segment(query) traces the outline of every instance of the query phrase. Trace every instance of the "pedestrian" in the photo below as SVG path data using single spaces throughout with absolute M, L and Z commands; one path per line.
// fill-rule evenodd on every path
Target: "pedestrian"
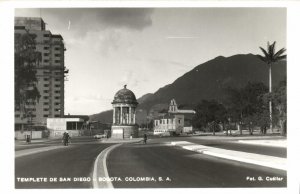
M 144 134 L 144 144 L 148 143 L 147 142 L 147 136 L 148 135 Z
M 26 142 L 29 143 L 30 143 L 30 135 L 26 135 Z

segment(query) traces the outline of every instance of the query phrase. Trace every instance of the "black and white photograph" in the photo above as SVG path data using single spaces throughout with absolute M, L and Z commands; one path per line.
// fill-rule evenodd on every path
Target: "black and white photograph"
M 11 75 L 12 126 L 9 130 L 13 132 L 10 147 L 13 151 L 11 158 L 13 167 L 11 183 L 14 191 L 44 189 L 134 189 L 192 189 L 199 192 L 205 189 L 248 189 L 269 189 L 286 194 L 291 181 L 295 181 L 299 191 L 299 180 L 290 178 L 290 135 L 295 128 L 290 125 L 287 112 L 289 73 L 288 6 L 219 6 L 168 6 L 92 6 L 88 7 L 14 6 L 10 23 L 13 42 L 10 47 L 12 60 Z

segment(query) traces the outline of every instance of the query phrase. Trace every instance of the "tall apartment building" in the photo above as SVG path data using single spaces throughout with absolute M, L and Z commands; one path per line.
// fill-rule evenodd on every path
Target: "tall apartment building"
M 46 30 L 45 23 L 42 18 L 24 17 L 15 17 L 15 32 L 20 34 L 28 32 L 37 36 L 35 40 L 36 42 L 36 50 L 42 54 L 42 60 L 37 68 L 37 76 L 38 80 L 37 87 L 41 96 L 39 102 L 29 105 L 31 110 L 32 120 L 30 121 L 26 118 L 22 118 L 21 115 L 20 110 L 15 109 L 15 130 L 19 130 L 30 123 L 34 126 L 46 126 L 46 122 L 47 118 L 63 117 L 64 113 L 64 85 L 66 69 L 64 65 L 64 54 L 65 50 L 63 39 L 61 35 L 53 34 L 48 30 Z

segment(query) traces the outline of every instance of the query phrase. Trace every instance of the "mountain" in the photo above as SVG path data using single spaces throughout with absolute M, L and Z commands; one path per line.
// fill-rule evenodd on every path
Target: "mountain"
M 161 88 L 153 94 L 147 94 L 138 99 L 139 103 L 137 111 L 137 123 L 145 122 L 147 114 L 150 115 L 155 116 L 159 110 L 166 109 L 171 99 L 175 98 L 177 104 L 192 107 L 204 99 L 210 100 L 215 99 L 220 101 L 224 101 L 226 97 L 226 90 L 228 87 L 239 88 L 244 87 L 249 82 L 262 82 L 268 87 L 268 66 L 264 63 L 256 56 L 252 54 L 240 54 L 229 57 L 220 56 L 197 66 L 177 79 L 172 83 Z M 281 61 L 281 62 L 274 64 L 272 68 L 272 85 L 275 86 L 281 81 L 286 79 L 286 61 Z M 107 111 L 97 114 L 96 118 L 101 121 L 104 117 L 107 122 L 109 118 Z M 110 122 L 112 119 L 112 112 L 110 112 Z
M 141 97 L 137 99 L 138 103 L 141 104 L 148 100 L 153 94 L 152 93 L 148 93 L 146 94 Z

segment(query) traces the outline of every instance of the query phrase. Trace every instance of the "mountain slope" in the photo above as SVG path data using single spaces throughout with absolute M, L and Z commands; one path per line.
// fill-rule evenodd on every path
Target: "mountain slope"
M 153 94 L 144 95 L 139 102 L 137 117 L 137 123 L 144 122 L 147 114 L 155 114 L 160 109 L 166 108 L 172 98 L 176 99 L 177 104 L 194 105 L 204 99 L 210 100 L 211 99 L 215 99 L 221 101 L 225 100 L 226 89 L 229 87 L 237 88 L 244 87 L 249 82 L 262 82 L 268 87 L 268 66 L 252 54 L 248 54 L 246 55 L 235 55 L 227 58 L 220 56 L 197 66 L 192 70 L 175 80 L 173 83 L 161 88 Z M 286 61 L 275 64 L 272 68 L 272 78 L 273 86 L 277 85 L 279 81 L 285 79 L 286 75 Z M 107 111 L 102 114 L 100 113 L 97 118 L 104 118 L 108 120 Z

